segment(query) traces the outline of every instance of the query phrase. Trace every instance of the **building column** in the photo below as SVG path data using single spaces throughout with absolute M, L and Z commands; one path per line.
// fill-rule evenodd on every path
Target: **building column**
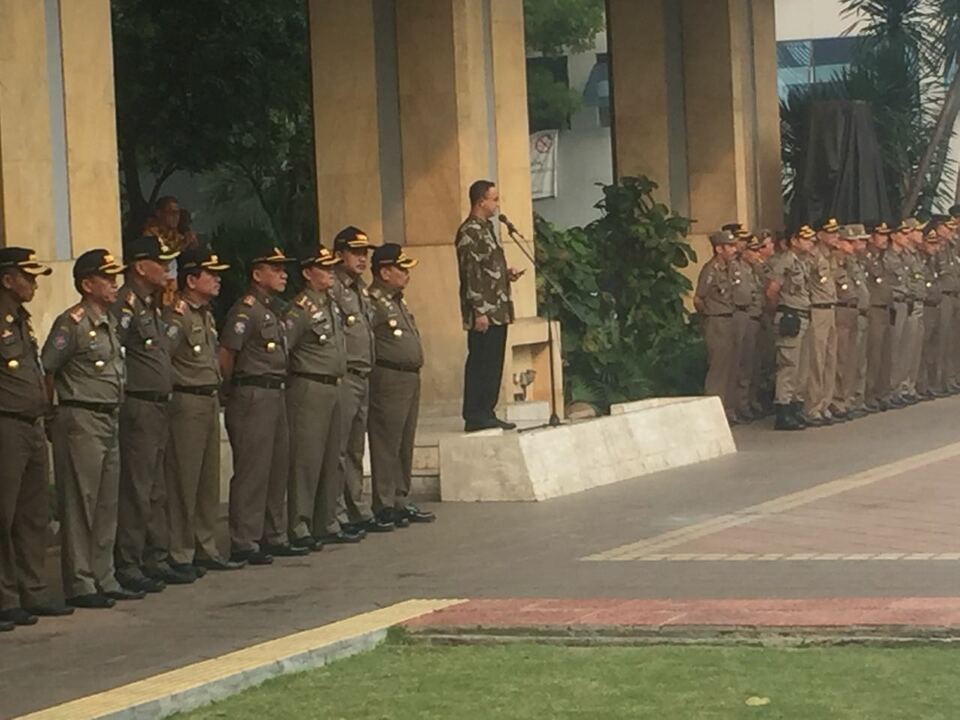
M 319 217 L 318 225 L 321 242 L 329 246 L 338 231 L 349 224 L 363 228 L 377 244 L 383 236 L 379 147 L 376 58 L 374 36 L 374 0 L 309 0 L 309 17 L 317 189 Z
M 52 158 L 47 63 L 47 48 L 44 3 L 38 1 L 0 0 L 0 245 L 32 246 L 45 261 L 56 257 L 54 238 L 52 180 Z
M 757 143 L 758 195 L 758 224 L 769 229 L 783 229 L 783 190 L 779 97 L 777 79 L 775 0 L 752 0 L 752 10 L 754 46 L 754 70 L 757 120 L 756 125 Z

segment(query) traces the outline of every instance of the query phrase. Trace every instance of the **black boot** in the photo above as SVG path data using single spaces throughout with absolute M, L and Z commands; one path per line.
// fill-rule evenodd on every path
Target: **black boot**
M 810 426 L 803 412 L 803 405 L 802 401 L 794 401 L 788 406 L 787 406 L 794 422 L 799 426 L 799 429 L 805 429 Z
M 793 409 L 788 405 L 778 405 L 775 406 L 775 412 L 776 418 L 774 428 L 776 430 L 786 430 L 790 431 L 803 429 L 797 419 L 791 411 Z

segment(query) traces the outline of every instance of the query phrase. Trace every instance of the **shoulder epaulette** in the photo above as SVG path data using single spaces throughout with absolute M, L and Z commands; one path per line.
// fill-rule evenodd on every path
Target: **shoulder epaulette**
M 135 293 L 131 290 L 126 293 L 124 300 L 127 305 L 131 307 L 135 307 L 137 297 Z
M 308 310 L 310 305 L 310 301 L 306 294 L 302 294 L 296 299 L 294 304 L 301 309 Z
M 247 306 L 251 307 L 255 305 L 256 300 L 253 295 L 247 295 L 242 298 L 241 303 Z
M 68 312 L 69 317 L 76 323 L 81 322 L 85 315 L 85 310 L 81 305 L 77 305 Z
M 183 315 L 186 313 L 187 307 L 187 303 L 182 299 L 178 299 L 173 306 L 173 310 L 176 314 Z

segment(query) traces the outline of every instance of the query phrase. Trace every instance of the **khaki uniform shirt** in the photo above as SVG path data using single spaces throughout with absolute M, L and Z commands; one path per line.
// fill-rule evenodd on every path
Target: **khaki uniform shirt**
M 371 323 L 373 310 L 369 297 L 369 292 L 362 279 L 354 279 L 344 271 L 338 269 L 334 271 L 335 281 L 330 293 L 342 316 L 348 366 L 365 374 L 369 372 L 372 367 L 375 355 L 374 350 L 375 346 Z
M 117 404 L 122 401 L 125 372 L 122 347 L 117 332 L 115 319 L 109 313 L 99 314 L 89 302 L 84 301 L 66 311 L 57 318 L 42 350 L 41 359 L 45 372 L 54 375 L 56 393 L 59 399 L 94 403 Z
M 748 262 L 742 259 L 734 259 L 729 265 L 731 288 L 731 295 L 735 308 L 742 311 L 749 311 L 756 300 L 756 279 Z
M 929 304 L 938 305 L 942 302 L 942 292 L 940 268 L 940 262 L 942 258 L 936 255 L 925 255 L 922 267 L 923 273 L 923 280 L 925 296 L 925 302 Z
M 957 252 L 952 243 L 946 243 L 943 248 L 939 256 L 940 277 L 942 293 L 956 294 L 960 290 L 960 262 L 958 259 Z
M 910 250 L 905 253 L 908 269 L 907 281 L 908 299 L 915 301 L 921 301 L 925 300 L 927 294 L 926 275 L 925 264 L 926 266 L 925 256 L 917 251 Z
M 341 379 L 347 371 L 347 353 L 345 335 L 339 310 L 327 293 L 322 293 L 306 288 L 293 301 L 283 317 L 290 349 L 290 369 L 293 374 L 302 373 L 333 376 Z
M 111 310 L 118 323 L 118 335 L 125 349 L 127 373 L 126 391 L 170 393 L 172 389 L 172 377 L 169 346 L 161 318 L 161 310 L 155 298 L 132 280 L 124 285 L 118 293 L 118 299 Z
M 811 305 L 837 303 L 836 267 L 834 259 L 827 248 L 816 245 L 806 260 L 809 264 L 809 288 Z
M 373 328 L 376 340 L 376 352 L 378 361 L 384 361 L 403 368 L 412 370 L 422 368 L 424 358 L 420 335 L 414 319 L 401 292 L 388 290 L 375 280 L 370 289 L 374 309 Z
M 0 289 L 0 411 L 17 414 L 29 418 L 38 418 L 47 413 L 48 405 L 37 339 L 32 327 L 29 311 L 8 292 Z
M 864 311 L 869 309 L 871 301 L 871 295 L 863 256 L 855 256 L 847 258 L 847 270 L 853 282 L 857 299 L 857 306 L 859 310 Z
M 839 255 L 834 260 L 834 279 L 836 286 L 837 303 L 842 306 L 853 307 L 858 307 L 858 289 L 855 282 L 856 268 L 856 261 L 853 256 Z
M 249 376 L 270 376 L 279 378 L 286 377 L 288 358 L 284 326 L 275 311 L 275 300 L 266 292 L 259 289 L 251 289 L 249 293 L 241 297 L 229 311 L 221 336 L 221 346 L 235 352 L 234 377 Z
M 208 306 L 195 306 L 181 297 L 176 297 L 171 305 L 164 310 L 163 319 L 167 326 L 166 333 L 172 358 L 173 381 L 176 386 L 197 387 L 210 387 L 219 386 L 222 380 L 218 358 L 218 337 L 213 314 Z
M 715 255 L 704 264 L 699 276 L 696 290 L 697 306 L 704 316 L 728 315 L 734 311 L 734 305 L 732 293 L 732 282 L 730 276 L 730 264 L 719 259 L 719 256 Z
M 900 302 L 908 300 L 908 287 L 909 267 L 904 253 L 889 249 L 884 254 L 883 263 L 885 271 L 884 282 L 888 285 L 893 301 Z
M 891 304 L 893 287 L 890 282 L 890 275 L 885 260 L 886 251 L 881 251 L 869 246 L 864 255 L 862 262 L 870 295 L 870 303 L 874 306 L 885 306 Z
M 773 279 L 780 284 L 779 304 L 797 310 L 806 310 L 810 308 L 811 300 L 808 277 L 809 265 L 800 259 L 791 249 L 776 256 L 771 263 L 773 271 Z
M 476 314 L 488 316 L 491 325 L 505 325 L 514 321 L 514 310 L 512 302 L 508 268 L 503 248 L 496 236 L 492 221 L 470 216 L 458 229 L 455 242 L 459 269 L 461 309 L 464 329 L 471 330 Z

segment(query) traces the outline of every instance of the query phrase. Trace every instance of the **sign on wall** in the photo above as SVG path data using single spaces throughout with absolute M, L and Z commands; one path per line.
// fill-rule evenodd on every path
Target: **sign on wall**
M 530 156 L 532 191 L 532 200 L 556 197 L 558 193 L 558 150 L 559 130 L 546 130 L 534 133 L 530 137 Z

